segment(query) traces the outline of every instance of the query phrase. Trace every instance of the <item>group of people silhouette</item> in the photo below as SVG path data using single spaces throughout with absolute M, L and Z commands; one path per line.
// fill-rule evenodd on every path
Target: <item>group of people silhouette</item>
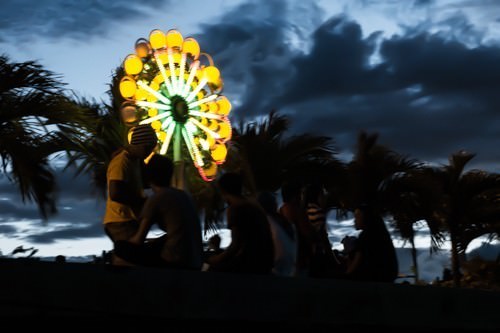
M 334 251 L 328 237 L 327 222 L 327 212 L 324 206 L 324 195 L 322 187 L 317 184 L 302 185 L 298 182 L 288 182 L 282 185 L 281 194 L 283 202 L 280 208 L 275 194 L 271 192 L 262 192 L 255 198 L 246 197 L 243 190 L 243 178 L 239 173 L 225 172 L 217 179 L 217 186 L 226 204 L 226 221 L 231 233 L 231 242 L 225 249 L 220 249 L 220 238 L 217 234 L 209 240 L 210 250 L 203 251 L 201 223 L 193 201 L 188 193 L 170 186 L 175 164 L 167 157 L 154 153 L 157 142 L 156 134 L 150 125 L 139 125 L 132 129 L 130 144 L 114 155 L 107 170 L 108 195 L 104 223 L 105 232 L 114 244 L 112 264 L 164 267 L 192 270 L 321 278 L 338 278 L 367 281 L 393 282 L 398 276 L 398 264 L 391 238 L 382 219 L 368 205 L 361 205 L 354 210 L 355 228 L 361 231 L 358 237 L 347 237 L 343 239 L 344 251 Z M 165 232 L 163 236 L 153 239 L 146 238 L 154 223 Z M 145 185 L 151 188 L 152 194 L 146 197 L 143 190 Z

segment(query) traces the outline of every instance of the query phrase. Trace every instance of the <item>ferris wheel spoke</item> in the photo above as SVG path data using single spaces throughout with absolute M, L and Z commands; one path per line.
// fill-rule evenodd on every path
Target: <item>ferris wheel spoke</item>
M 171 122 L 166 132 L 166 137 L 160 149 L 160 154 L 164 155 L 167 153 L 169 145 L 170 142 L 175 128 L 176 127 L 176 123 L 175 122 Z
M 194 98 L 208 82 L 209 81 L 205 78 L 202 78 L 195 89 L 186 97 L 186 101 L 187 103 L 191 102 Z
M 201 117 L 207 118 L 209 119 L 224 120 L 224 117 L 220 115 L 217 114 L 204 112 L 196 111 L 192 110 L 194 111 L 189 111 L 189 115 Z
M 189 76 L 181 96 L 185 97 L 189 94 L 189 90 L 192 82 L 195 76 L 199 66 L 199 62 L 197 59 L 193 64 L 191 68 Z
M 170 111 L 171 111 L 171 107 L 168 105 L 153 102 L 143 101 L 136 101 L 136 105 L 140 106 L 141 107 L 155 108 L 159 110 Z
M 182 94 L 184 87 L 184 74 L 185 70 L 186 60 L 187 55 L 184 53 L 182 53 L 182 56 L 180 66 L 180 73 L 177 84 L 178 84 L 178 94 Z
M 170 100 L 166 97 L 157 91 L 153 89 L 142 81 L 138 81 L 137 84 L 142 88 L 150 93 L 154 96 L 159 100 L 167 105 L 170 104 Z
M 200 100 L 193 102 L 189 104 L 188 103 L 188 108 L 191 109 L 195 107 L 204 103 L 209 102 L 216 99 L 218 96 L 217 94 L 213 94 Z
M 193 118 L 190 118 L 189 121 L 198 127 L 205 132 L 210 135 L 215 139 L 219 139 L 220 137 L 220 135 L 202 124 L 200 122 Z
M 166 117 L 170 117 L 171 116 L 170 112 L 165 112 L 149 118 L 143 120 L 138 124 L 149 124 L 157 120 L 159 120 Z
M 168 53 L 169 66 L 171 79 L 172 84 L 172 88 L 173 94 L 178 94 L 177 82 L 175 72 L 175 66 L 174 62 L 172 49 L 169 48 Z
M 196 166 L 203 166 L 204 164 L 200 153 L 199 150 L 194 141 L 194 139 L 187 129 L 184 126 L 182 129 L 182 135 L 190 153 L 192 159 L 195 163 Z
M 171 85 L 165 70 L 163 63 L 158 55 L 159 54 L 155 54 L 155 57 L 157 64 L 158 67 L 164 80 L 165 85 L 167 88 L 168 93 L 171 97 L 173 94 L 173 90 L 172 85 Z

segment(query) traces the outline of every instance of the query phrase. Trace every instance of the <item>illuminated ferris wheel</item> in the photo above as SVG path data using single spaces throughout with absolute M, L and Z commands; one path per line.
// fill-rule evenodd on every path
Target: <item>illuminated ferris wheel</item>
M 160 145 L 159 153 L 163 155 L 171 153 L 174 161 L 181 161 L 183 145 L 187 148 L 192 161 L 203 179 L 207 181 L 213 180 L 217 172 L 217 166 L 224 163 L 227 153 L 226 142 L 231 138 L 232 130 L 228 115 L 231 110 L 231 105 L 228 99 L 222 95 L 223 82 L 219 71 L 208 54 L 200 52 L 199 43 L 192 37 L 185 38 L 176 30 L 170 30 L 166 33 L 160 30 L 152 30 L 148 40 L 141 38 L 135 43 L 135 53 L 127 56 L 124 61 L 123 66 L 126 75 L 120 81 L 120 93 L 126 100 L 121 109 L 123 121 L 129 123 L 150 124 L 156 132 Z

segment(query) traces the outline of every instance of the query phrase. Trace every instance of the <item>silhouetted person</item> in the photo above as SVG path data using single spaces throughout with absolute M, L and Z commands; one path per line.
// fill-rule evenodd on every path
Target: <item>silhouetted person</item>
M 327 277 L 340 277 L 344 270 L 339 259 L 335 255 L 328 237 L 326 221 L 327 213 L 324 204 L 324 199 L 323 188 L 320 184 L 312 183 L 305 186 L 303 190 L 303 205 L 306 209 L 307 219 L 312 228 L 311 239 L 311 254 L 309 270 L 309 276 L 322 278 Z
M 138 219 L 140 211 L 145 200 L 145 196 L 143 192 L 143 185 L 141 172 L 143 160 L 151 154 L 157 144 L 157 137 L 154 131 L 150 125 L 140 125 L 133 128 L 129 145 L 115 154 L 110 163 L 107 170 L 107 186 L 108 194 L 106 204 L 106 209 L 104 219 L 104 229 L 109 238 L 115 243 L 120 240 L 127 240 L 138 231 Z M 116 263 L 119 263 L 119 259 L 115 257 Z
M 279 213 L 285 217 L 293 226 L 294 224 L 297 234 L 297 244 L 296 276 L 309 276 L 309 268 L 312 249 L 312 240 L 313 230 L 312 226 L 308 221 L 306 211 L 302 204 L 302 185 L 298 182 L 290 181 L 283 184 L 281 188 L 281 192 L 283 203 L 279 209 Z
M 218 185 L 224 199 L 228 204 L 226 215 L 228 228 L 231 230 L 231 244 L 221 254 L 213 256 L 208 259 L 209 271 L 214 271 L 240 273 L 256 273 L 265 274 L 270 273 L 274 263 L 272 238 L 268 222 L 264 212 L 257 203 L 251 201 L 243 196 L 242 191 L 242 179 L 240 175 L 233 173 L 224 173 L 218 181 Z
M 126 241 L 117 243 L 117 254 L 129 262 L 140 265 L 155 266 L 161 266 L 194 270 L 200 270 L 202 263 L 202 242 L 200 221 L 192 199 L 185 191 L 170 187 L 174 166 L 170 159 L 161 155 L 154 155 L 145 167 L 145 177 L 154 193 L 147 200 L 142 211 L 139 229 L 130 239 L 130 243 L 137 245 L 139 247 L 129 247 Z M 161 230 L 166 231 L 166 235 L 152 241 L 144 243 L 146 237 L 151 227 L 155 222 Z
M 272 271 L 273 274 L 281 276 L 294 276 L 296 271 L 297 247 L 297 238 L 295 228 L 287 219 L 278 212 L 277 201 L 274 193 L 268 192 L 261 192 L 258 197 L 258 201 L 259 203 L 266 213 L 270 228 L 274 247 L 274 265 Z
M 392 282 L 398 277 L 398 263 L 396 253 L 393 245 L 392 240 L 381 216 L 377 214 L 368 206 L 363 205 L 355 209 L 354 214 L 355 229 L 362 230 L 359 236 L 353 254 L 353 258 L 347 269 L 348 278 L 358 280 L 380 282 Z
M 57 255 L 55 258 L 55 262 L 58 263 L 65 263 L 66 261 L 66 257 L 63 255 Z
M 223 249 L 221 247 L 221 237 L 217 234 L 215 234 L 208 239 L 207 245 L 207 249 L 204 254 L 204 262 L 207 262 L 208 258 L 214 255 L 215 255 L 219 254 L 223 252 Z

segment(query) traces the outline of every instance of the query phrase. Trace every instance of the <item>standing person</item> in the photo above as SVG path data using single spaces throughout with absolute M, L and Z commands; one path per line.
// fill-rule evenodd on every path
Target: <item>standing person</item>
M 291 181 L 293 182 L 285 182 L 281 188 L 281 192 L 283 203 L 279 209 L 279 213 L 287 219 L 289 223 L 295 226 L 297 234 L 297 250 L 296 271 L 295 275 L 303 277 L 309 276 L 309 269 L 312 250 L 312 238 L 313 232 L 312 225 L 308 223 L 306 211 L 302 205 L 301 193 L 302 187 L 300 183 Z
M 295 226 L 292 224 L 283 216 L 278 211 L 277 202 L 274 193 L 270 192 L 261 192 L 258 197 L 258 201 L 265 212 L 271 229 L 271 233 L 274 247 L 274 265 L 272 271 L 273 274 L 280 276 L 295 276 L 296 270 L 297 248 L 297 239 Z
M 114 155 L 107 169 L 107 193 L 106 209 L 103 222 L 105 231 L 108 236 L 112 241 L 114 246 L 118 240 L 126 240 L 136 233 L 138 226 L 138 219 L 139 213 L 145 200 L 141 171 L 143 160 L 151 154 L 157 145 L 157 137 L 152 127 L 149 125 L 140 125 L 133 128 L 129 145 Z M 118 264 L 120 260 L 115 257 L 113 261 Z
M 242 193 L 242 178 L 239 174 L 233 173 L 225 173 L 219 178 L 218 183 L 219 188 L 224 199 L 228 204 L 226 215 L 228 228 L 231 230 L 231 243 L 221 254 L 212 256 L 208 259 L 209 271 L 241 273 L 268 274 L 271 273 L 274 261 L 273 246 L 270 228 L 265 214 L 261 207 L 256 203 L 244 197 Z
M 129 240 L 135 247 L 121 241 L 117 246 L 118 255 L 128 261 L 134 264 L 149 266 L 159 266 L 193 270 L 201 270 L 203 250 L 201 228 L 199 217 L 192 199 L 185 191 L 174 188 L 170 186 L 174 168 L 173 162 L 167 157 L 160 155 L 154 155 L 145 167 L 145 177 L 154 193 L 147 199 L 142 211 L 139 228 L 135 234 Z M 146 237 L 151 227 L 155 222 L 161 230 L 166 231 L 166 235 L 152 241 L 144 243 Z
M 381 216 L 375 213 L 371 207 L 363 205 L 354 210 L 355 226 L 356 230 L 362 230 L 356 242 L 355 248 L 353 250 L 352 258 L 347 269 L 347 277 L 356 280 L 380 282 L 393 282 L 396 278 L 398 274 L 398 263 L 395 249 L 393 245 L 392 240 Z

